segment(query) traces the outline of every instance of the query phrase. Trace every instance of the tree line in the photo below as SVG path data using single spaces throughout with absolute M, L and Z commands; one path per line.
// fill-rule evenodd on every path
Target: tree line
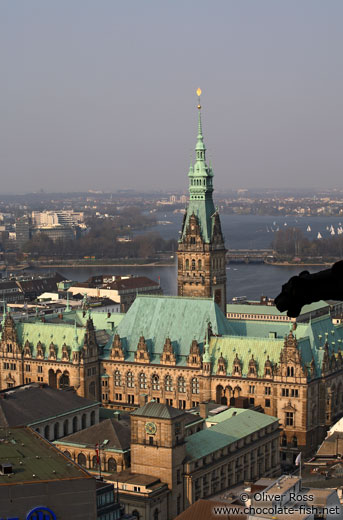
M 324 259 L 337 258 L 343 258 L 343 235 L 336 235 L 329 238 L 313 239 L 312 240 L 304 236 L 303 232 L 297 228 L 288 228 L 276 232 L 272 243 L 272 247 L 279 256 L 307 258 L 320 257 Z

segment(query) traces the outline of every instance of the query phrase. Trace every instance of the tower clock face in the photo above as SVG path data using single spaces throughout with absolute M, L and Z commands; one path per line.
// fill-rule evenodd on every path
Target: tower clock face
M 156 424 L 153 422 L 147 422 L 145 425 L 145 429 L 148 434 L 153 435 L 156 433 L 157 429 Z

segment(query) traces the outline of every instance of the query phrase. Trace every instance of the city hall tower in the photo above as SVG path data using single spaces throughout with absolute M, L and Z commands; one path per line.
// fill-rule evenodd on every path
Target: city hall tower
M 213 297 L 224 313 L 226 312 L 226 250 L 220 222 L 219 214 L 213 203 L 213 171 L 211 166 L 206 164 L 205 148 L 202 131 L 200 96 L 202 90 L 198 89 L 198 133 L 195 151 L 195 163 L 189 168 L 189 203 L 185 214 L 178 246 L 178 296 Z

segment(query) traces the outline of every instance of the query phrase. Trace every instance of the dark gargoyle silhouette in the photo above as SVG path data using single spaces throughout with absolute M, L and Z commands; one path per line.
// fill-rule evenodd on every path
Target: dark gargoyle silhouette
M 275 299 L 275 304 L 279 311 L 283 312 L 287 310 L 288 317 L 298 317 L 303 306 L 321 300 L 343 300 L 343 261 L 338 261 L 331 268 L 311 274 L 307 271 L 303 271 L 297 276 L 293 276 L 287 283 L 282 286 L 282 291 Z

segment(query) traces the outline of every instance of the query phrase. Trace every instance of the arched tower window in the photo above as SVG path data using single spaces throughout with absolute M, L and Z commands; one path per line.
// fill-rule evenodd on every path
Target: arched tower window
M 145 373 L 140 373 L 139 376 L 139 387 L 142 389 L 146 389 L 147 387 L 147 378 Z
M 115 370 L 114 375 L 114 385 L 117 386 L 121 386 L 121 375 L 119 370 Z
M 152 377 L 152 389 L 155 390 L 160 390 L 160 385 L 159 376 L 156 374 L 155 373 Z
M 180 376 L 178 379 L 178 392 L 181 393 L 185 393 L 186 391 L 186 385 L 185 380 L 183 376 Z
M 199 394 L 199 382 L 198 378 L 192 378 L 191 383 L 192 394 Z
M 172 379 L 170 375 L 167 375 L 165 378 L 165 390 L 168 391 L 173 391 L 173 383 Z

